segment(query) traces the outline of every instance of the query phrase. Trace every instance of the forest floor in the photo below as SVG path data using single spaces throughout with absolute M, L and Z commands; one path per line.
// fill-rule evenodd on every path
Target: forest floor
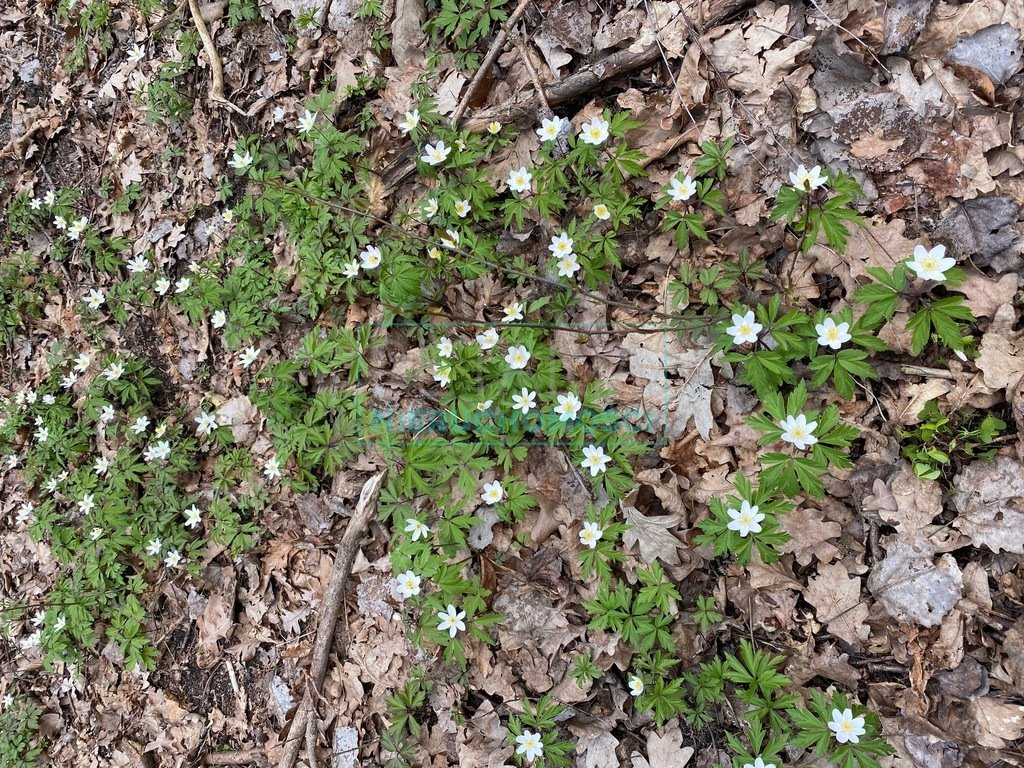
M 525 0 L 517 6 L 492 0 L 178 0 L 8 0 L 0 12 L 0 555 L 0 766 L 557 765 L 669 768 L 755 765 L 1024 766 L 1024 117 L 1024 6 L 1017 0 L 765 0 Z M 864 719 L 858 750 L 831 723 L 847 706 Z M 798 412 L 814 437 L 800 443 Z

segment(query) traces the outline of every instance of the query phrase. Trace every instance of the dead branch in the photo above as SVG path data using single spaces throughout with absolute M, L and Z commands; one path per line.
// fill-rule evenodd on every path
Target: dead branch
M 524 14 L 531 0 L 521 0 L 503 27 L 495 37 L 483 61 L 467 87 L 466 91 L 451 118 L 452 125 L 456 127 L 477 90 L 503 49 L 508 37 L 506 30 L 517 24 Z
M 317 727 L 316 718 L 311 714 L 307 719 L 306 725 L 305 742 L 308 768 L 319 768 L 319 764 L 316 755 L 317 733 Z
M 561 81 L 537 92 L 552 106 L 556 106 L 590 91 L 605 81 L 649 64 L 658 57 L 657 45 L 652 45 L 639 54 L 626 51 L 617 52 Z M 501 105 L 476 115 L 465 126 L 470 132 L 483 132 L 489 123 L 496 120 L 504 124 L 534 122 L 540 97 L 531 93 L 528 97 L 515 97 Z M 414 155 L 417 151 L 414 146 L 408 148 L 383 171 L 386 190 L 385 195 L 391 195 L 415 170 Z
M 237 106 L 224 95 L 224 79 L 222 63 L 203 16 L 197 0 L 188 0 L 189 6 L 193 21 L 200 36 L 210 65 L 212 81 L 209 91 L 209 96 L 211 101 L 225 106 L 240 115 L 248 115 L 246 111 Z
M 376 509 L 376 501 L 386 472 L 382 472 L 369 480 L 363 487 L 355 509 L 336 552 L 332 576 L 323 604 L 323 610 L 318 627 L 306 689 L 289 728 L 288 739 L 277 768 L 293 768 L 307 733 L 307 725 L 314 717 L 315 699 L 313 692 L 320 688 L 326 675 L 335 628 L 340 610 L 344 592 L 360 541 Z
M 548 104 L 553 107 L 587 94 L 603 83 L 628 72 L 647 66 L 659 57 L 659 49 L 655 43 L 639 52 L 633 52 L 628 50 L 616 52 L 598 62 L 587 66 L 570 76 L 543 89 L 543 95 Z M 495 120 L 505 123 L 519 123 L 523 121 L 533 121 L 536 113 L 536 99 L 531 93 L 522 98 L 514 97 L 500 105 L 475 115 L 465 127 L 470 131 L 479 132 L 485 130 L 488 123 Z

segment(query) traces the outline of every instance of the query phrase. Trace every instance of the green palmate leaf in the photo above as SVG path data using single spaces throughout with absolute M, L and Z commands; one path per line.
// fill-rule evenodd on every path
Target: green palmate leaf
M 784 218 L 790 224 L 794 223 L 802 208 L 803 200 L 803 196 L 800 191 L 792 187 L 785 186 L 780 189 L 776 199 L 775 204 L 770 214 L 770 220 L 774 221 L 780 218 Z

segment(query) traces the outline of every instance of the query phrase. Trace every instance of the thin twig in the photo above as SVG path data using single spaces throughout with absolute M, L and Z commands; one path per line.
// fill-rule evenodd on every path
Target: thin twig
M 810 0 L 811 3 L 826 20 L 835 27 L 845 32 L 858 42 L 879 67 L 890 77 L 892 77 L 892 73 L 878 58 L 867 44 L 861 38 L 838 22 L 830 17 L 828 13 L 814 0 Z
M 508 38 L 509 37 L 504 27 L 495 37 L 483 61 L 469 84 L 463 97 L 451 118 L 451 124 L 456 127 L 467 109 L 471 100 L 487 74 L 501 53 Z M 508 28 L 514 27 L 526 12 L 531 0 L 521 0 L 504 25 Z
M 661 58 L 682 106 L 691 120 L 691 124 L 696 124 L 697 121 L 687 105 L 687 99 L 674 75 L 663 45 L 656 29 L 654 32 L 654 38 Z M 652 11 L 647 1 L 648 0 L 644 0 L 644 5 L 649 19 L 657 19 L 656 15 Z
M 210 101 L 223 105 L 240 115 L 247 115 L 246 111 L 238 107 L 224 95 L 224 81 L 223 66 L 198 4 L 198 0 L 188 0 L 189 6 L 194 23 L 203 43 L 211 71 L 212 82 L 209 91 Z
M 539 76 L 529 57 L 529 52 L 522 38 L 508 25 L 503 25 L 503 28 L 508 36 L 512 39 L 514 45 L 520 54 L 523 64 L 533 84 L 539 100 L 542 106 L 541 112 L 543 116 L 550 117 L 552 113 L 544 93 L 544 88 L 539 78 Z
M 278 768 L 293 768 L 307 733 L 307 725 L 315 716 L 313 691 L 320 688 L 326 675 L 334 633 L 347 581 L 363 534 L 376 510 L 376 503 L 386 472 L 381 472 L 369 480 L 363 487 L 355 509 L 336 552 L 331 580 L 323 602 L 323 612 L 319 623 L 305 692 L 291 724 L 282 755 L 278 763 Z

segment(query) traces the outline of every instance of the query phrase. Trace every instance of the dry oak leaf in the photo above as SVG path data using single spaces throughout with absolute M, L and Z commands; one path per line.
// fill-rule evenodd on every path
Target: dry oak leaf
M 675 566 L 681 563 L 678 552 L 681 542 L 672 532 L 681 523 L 682 515 L 678 514 L 659 516 L 646 516 L 633 506 L 637 497 L 635 489 L 622 503 L 623 516 L 629 527 L 623 535 L 623 544 L 628 547 L 638 542 L 642 559 L 649 564 L 659 559 L 666 565 Z
M 891 412 L 896 418 L 899 424 L 906 426 L 917 424 L 920 420 L 920 413 L 929 402 L 950 392 L 953 387 L 953 383 L 945 379 L 932 378 L 919 383 L 905 385 L 900 393 L 900 399 L 895 405 Z
M 1012 458 L 1001 456 L 991 461 L 975 461 L 954 479 L 954 487 L 958 490 L 951 500 L 960 515 L 953 522 L 953 526 L 967 535 L 975 546 L 984 546 L 997 553 L 1003 550 L 1017 554 L 1024 554 L 1024 464 Z
M 841 562 L 818 567 L 818 576 L 810 582 L 803 596 L 816 610 L 818 620 L 827 626 L 828 631 L 838 638 L 858 649 L 862 648 L 870 633 L 870 629 L 866 622 L 869 613 L 866 597 L 861 596 L 861 584 L 859 576 L 850 577 L 847 568 Z
M 1018 385 L 1024 373 L 1024 358 L 1021 354 L 1022 345 L 1019 334 L 1012 331 L 1015 315 L 1012 305 L 1007 304 L 998 309 L 991 325 L 982 338 L 976 363 L 983 376 L 985 385 L 994 390 L 1006 389 L 1011 393 Z
M 635 751 L 631 757 L 633 768 L 684 768 L 689 763 L 695 752 L 694 748 L 690 746 L 683 746 L 683 736 L 677 720 L 673 720 L 666 725 L 661 733 L 653 731 L 648 735 L 646 760 Z
M 620 741 L 610 733 L 606 732 L 599 734 L 590 743 L 583 754 L 580 764 L 585 768 L 619 768 L 619 761 L 615 751 Z
M 968 297 L 963 301 L 977 317 L 994 317 L 999 307 L 1010 305 L 1017 293 L 1017 274 L 1003 274 L 998 280 L 994 280 L 988 276 L 979 272 L 972 272 L 967 275 L 967 279 L 955 289 Z
M 196 620 L 199 645 L 210 659 L 218 657 L 218 642 L 228 637 L 233 626 L 232 607 L 222 594 L 212 593 L 209 598 L 202 614 Z
M 711 346 L 687 348 L 674 334 L 629 334 L 623 339 L 622 349 L 630 353 L 629 370 L 634 377 L 648 380 L 643 392 L 643 413 L 639 418 L 648 432 L 663 432 L 669 438 L 678 438 L 684 434 L 691 417 L 698 432 L 706 442 L 715 421 L 710 404 L 714 378 L 710 363 Z M 669 372 L 675 377 L 669 381 Z
M 818 563 L 828 564 L 838 556 L 838 549 L 826 540 L 833 538 L 838 538 L 843 530 L 838 523 L 826 521 L 820 511 L 812 508 L 800 508 L 781 518 L 781 527 L 790 535 L 791 539 L 779 547 L 781 552 L 794 554 L 798 563 L 805 566 L 810 564 L 813 558 L 817 558 Z

